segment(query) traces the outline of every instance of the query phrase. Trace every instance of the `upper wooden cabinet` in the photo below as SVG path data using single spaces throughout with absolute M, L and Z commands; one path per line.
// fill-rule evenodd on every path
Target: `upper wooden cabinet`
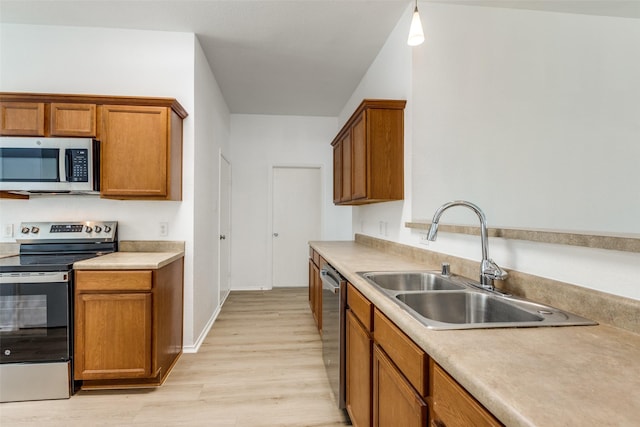
M 123 97 L 88 95 L 0 93 L 0 135 L 28 136 L 92 137 L 101 141 L 100 160 L 100 192 L 102 198 L 152 200 L 182 200 L 182 121 L 188 114 L 177 101 L 171 98 Z
M 0 135 L 11 136 L 45 136 L 45 104 L 41 102 L 0 102 Z
M 182 120 L 169 107 L 156 107 L 121 105 L 108 105 L 101 108 L 101 196 L 108 198 L 119 198 L 181 200 L 182 150 Z
M 56 136 L 79 137 L 96 137 L 96 104 L 90 104 L 54 103 L 50 103 L 50 136 Z
M 334 203 L 340 205 L 355 205 L 404 199 L 404 130 L 403 125 L 405 100 L 364 100 L 356 110 L 332 142 L 334 157 Z
M 96 137 L 96 104 L 70 103 L 18 102 L 0 102 L 1 113 L 0 118 L 0 135 L 23 136 Z

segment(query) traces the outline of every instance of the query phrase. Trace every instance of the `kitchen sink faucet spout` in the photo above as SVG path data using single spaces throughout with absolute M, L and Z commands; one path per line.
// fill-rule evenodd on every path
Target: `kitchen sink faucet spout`
M 439 221 L 441 216 L 444 211 L 454 206 L 464 206 L 474 211 L 477 215 L 480 221 L 480 230 L 482 250 L 482 259 L 480 269 L 480 283 L 482 288 L 494 291 L 493 280 L 502 280 L 507 277 L 507 273 L 498 266 L 488 255 L 488 236 L 486 218 L 484 214 L 480 208 L 474 204 L 467 201 L 458 200 L 446 203 L 437 209 L 435 213 L 427 235 L 428 241 L 435 241 L 437 236 Z

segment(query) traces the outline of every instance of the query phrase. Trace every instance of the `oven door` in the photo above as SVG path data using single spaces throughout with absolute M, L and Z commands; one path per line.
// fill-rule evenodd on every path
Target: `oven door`
M 0 364 L 34 362 L 54 362 L 70 360 L 71 323 L 70 298 L 70 272 L 25 272 L 21 273 L 0 273 Z

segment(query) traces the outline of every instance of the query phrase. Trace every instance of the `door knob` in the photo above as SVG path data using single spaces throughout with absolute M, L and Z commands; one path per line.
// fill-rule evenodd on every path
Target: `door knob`
M 274 238 L 275 237 L 278 237 L 280 235 L 277 233 L 273 233 Z
M 219 238 L 220 240 L 224 240 L 226 239 L 226 235 L 220 235 Z

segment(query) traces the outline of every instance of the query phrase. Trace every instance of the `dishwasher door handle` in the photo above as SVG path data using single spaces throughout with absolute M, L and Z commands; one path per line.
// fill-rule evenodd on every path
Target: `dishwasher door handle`
M 327 270 L 323 269 L 320 272 L 323 289 L 330 291 L 335 294 L 338 294 L 340 291 L 340 283 L 336 279 L 331 276 Z

